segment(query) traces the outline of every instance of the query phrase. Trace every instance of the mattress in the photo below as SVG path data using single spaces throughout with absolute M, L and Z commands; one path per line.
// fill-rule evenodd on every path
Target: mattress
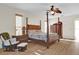
M 33 31 L 29 31 L 28 34 L 29 38 L 35 39 L 38 40 L 42 40 L 46 42 L 47 42 L 47 33 L 46 33 L 39 31 L 35 32 Z M 57 33 L 51 33 L 49 34 L 50 38 L 53 38 L 58 39 L 58 37 Z
M 29 38 L 32 38 L 38 40 L 42 40 L 46 42 L 47 40 L 47 35 L 43 33 L 33 33 L 35 32 L 31 33 L 33 32 L 29 33 Z

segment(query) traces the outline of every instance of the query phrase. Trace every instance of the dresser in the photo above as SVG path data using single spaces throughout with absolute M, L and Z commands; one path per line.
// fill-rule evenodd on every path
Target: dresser
M 62 38 L 63 38 L 62 33 L 62 22 L 60 21 L 57 23 L 52 24 L 54 25 L 50 25 L 50 32 L 58 33 L 59 37 Z

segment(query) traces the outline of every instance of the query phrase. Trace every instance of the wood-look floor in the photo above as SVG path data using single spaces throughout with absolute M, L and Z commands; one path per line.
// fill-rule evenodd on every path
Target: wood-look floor
M 79 42 L 75 42 L 74 40 L 70 40 L 64 39 L 59 42 L 56 42 L 49 47 L 51 48 L 48 49 L 42 45 L 32 42 L 28 44 L 28 47 L 26 51 L 22 52 L 17 51 L 17 50 L 14 52 L 4 52 L 1 48 L 0 53 L 0 55 L 78 55 L 79 53 Z

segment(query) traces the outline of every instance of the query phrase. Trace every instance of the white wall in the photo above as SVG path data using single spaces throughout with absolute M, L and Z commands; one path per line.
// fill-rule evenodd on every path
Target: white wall
M 63 26 L 63 36 L 64 38 L 68 38 L 75 39 L 75 23 L 74 23 L 77 18 L 79 18 L 79 15 L 72 15 L 70 16 L 64 17 L 62 18 Z
M 70 38 L 74 39 L 74 21 L 72 21 L 76 19 L 74 19 L 75 15 L 74 16 L 70 16 L 62 18 L 63 26 L 63 37 L 66 38 Z
M 28 24 L 31 24 L 40 25 L 40 21 L 39 17 L 29 17 L 28 22 Z

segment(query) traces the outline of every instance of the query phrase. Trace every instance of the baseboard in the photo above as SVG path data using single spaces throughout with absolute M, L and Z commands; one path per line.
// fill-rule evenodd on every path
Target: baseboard
M 60 38 L 63 39 L 75 40 L 76 39 L 70 38 Z

